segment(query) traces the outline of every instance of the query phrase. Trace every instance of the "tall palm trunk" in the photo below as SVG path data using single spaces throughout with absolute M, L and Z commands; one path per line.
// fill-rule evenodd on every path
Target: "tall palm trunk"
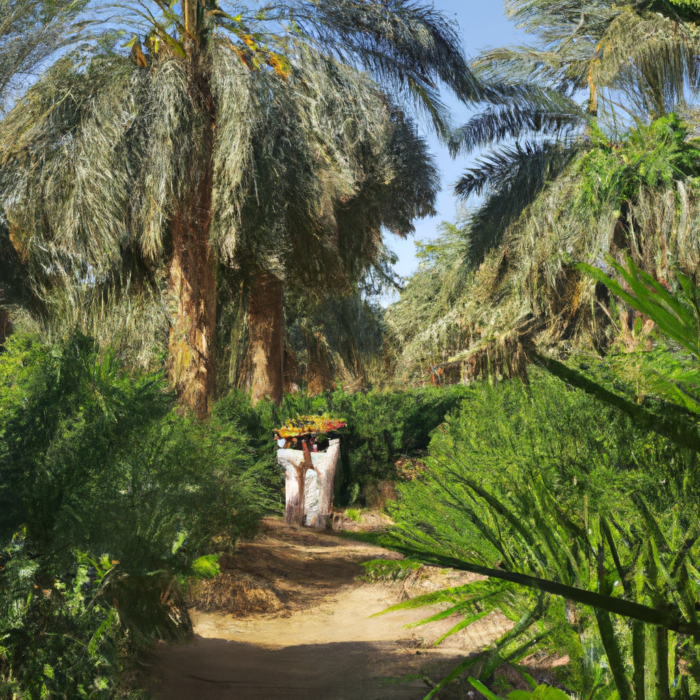
M 11 326 L 8 312 L 4 309 L 0 307 L 0 350 L 2 349 L 5 343 L 7 337 L 11 331 Z
M 323 393 L 331 388 L 333 380 L 333 370 L 328 349 L 323 340 L 316 337 L 311 331 L 305 334 L 305 339 L 308 350 L 307 374 L 306 378 L 307 382 L 307 391 L 310 396 L 315 396 Z
M 212 164 L 214 140 L 214 108 L 208 77 L 205 71 L 194 72 L 192 95 L 205 121 L 201 154 L 191 165 L 190 181 L 182 199 L 178 204 L 171 220 L 172 258 L 170 266 L 170 290 L 177 304 L 171 326 L 169 346 L 169 370 L 171 379 L 178 392 L 182 404 L 191 408 L 200 419 L 208 416 L 216 389 L 215 354 L 217 303 L 214 255 L 209 242 L 209 231 L 212 215 Z
M 282 403 L 284 382 L 284 283 L 276 277 L 262 270 L 258 270 L 253 283 L 248 304 L 248 341 L 239 384 L 251 397 L 254 404 L 265 398 L 269 398 L 278 405 Z

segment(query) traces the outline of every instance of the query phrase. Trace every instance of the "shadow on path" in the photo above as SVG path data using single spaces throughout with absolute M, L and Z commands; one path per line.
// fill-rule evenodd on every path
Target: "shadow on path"
M 428 671 L 434 672 L 442 665 L 447 673 L 462 657 L 451 658 L 409 655 L 390 642 L 350 642 L 294 646 L 272 649 L 253 644 L 213 639 L 198 638 L 194 645 L 156 647 L 151 654 L 153 693 L 157 700 L 296 700 L 422 700 L 429 691 L 419 676 Z

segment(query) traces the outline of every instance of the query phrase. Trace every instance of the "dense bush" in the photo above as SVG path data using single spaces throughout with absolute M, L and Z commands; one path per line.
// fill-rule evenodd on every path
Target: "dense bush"
M 624 414 L 537 371 L 528 386 L 514 379 L 495 388 L 483 384 L 473 387 L 460 410 L 454 412 L 432 438 L 424 478 L 399 487 L 401 499 L 391 510 L 398 527 L 393 538 L 414 551 L 432 552 L 495 570 L 527 574 L 570 588 L 559 595 L 570 598 L 565 609 L 561 598 L 547 595 L 542 601 L 548 611 L 524 638 L 510 640 L 514 647 L 549 629 L 550 636 L 542 643 L 570 656 L 570 663 L 560 670 L 559 680 L 583 696 L 607 697 L 632 683 L 645 683 L 652 694 L 656 676 L 662 679 L 669 669 L 686 694 L 697 690 L 698 671 L 697 652 L 688 634 L 672 632 L 577 603 L 576 590 L 597 591 L 623 616 L 622 600 L 629 600 L 692 625 L 696 618 L 692 603 L 700 592 L 692 573 L 698 567 L 697 524 L 700 509 L 697 455 L 637 426 Z
M 108 353 L 99 353 L 92 340 L 76 334 L 52 346 L 31 337 L 14 337 L 0 357 L 0 588 L 0 698 L 79 697 L 111 698 L 117 696 L 126 652 L 154 637 L 174 637 L 189 633 L 189 621 L 176 581 L 199 555 L 231 546 L 239 536 L 253 533 L 268 500 L 250 440 L 233 422 L 214 419 L 204 425 L 176 410 L 160 376 L 128 374 Z
M 469 391 L 464 386 L 435 387 L 402 391 L 375 391 L 351 394 L 339 391 L 311 398 L 304 394 L 287 395 L 279 412 L 275 417 L 279 423 L 301 414 L 330 413 L 347 421 L 348 426 L 342 433 L 341 448 L 342 462 L 337 485 L 337 496 L 341 502 L 353 502 L 362 496 L 367 486 L 378 481 L 397 479 L 396 461 L 401 457 L 418 455 L 428 448 L 432 431 L 444 421 L 446 415 L 457 407 Z

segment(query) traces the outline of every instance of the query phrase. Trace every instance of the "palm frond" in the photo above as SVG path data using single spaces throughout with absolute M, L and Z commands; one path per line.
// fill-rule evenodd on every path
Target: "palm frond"
M 463 152 L 468 153 L 474 150 L 508 139 L 520 140 L 524 137 L 543 136 L 555 139 L 568 139 L 585 123 L 585 114 L 570 100 L 567 109 L 558 109 L 559 105 L 543 106 L 520 106 L 515 104 L 507 105 L 488 106 L 476 115 L 466 124 L 454 131 L 450 143 L 450 151 L 453 156 Z
M 354 0 L 311 2 L 297 0 L 297 2 L 279 3 L 280 13 L 288 13 L 306 34 L 332 55 L 361 64 L 383 84 L 391 85 L 408 96 L 431 117 L 439 133 L 443 133 L 448 120 L 446 113 L 438 97 L 437 86 L 440 81 L 450 88 L 460 99 L 471 101 L 479 97 L 479 84 L 472 74 L 462 51 L 456 28 L 431 6 L 414 4 L 406 0 L 393 0 L 389 3 L 365 2 Z
M 638 13 L 627 7 L 610 25 L 599 45 L 598 53 L 592 67 L 592 79 L 601 86 L 608 86 L 625 95 L 631 100 L 639 114 L 652 113 L 658 116 L 668 113 L 684 103 L 688 93 L 695 94 L 700 86 L 697 57 L 700 46 L 700 26 L 693 23 L 680 23 L 657 12 Z
M 0 113 L 4 112 L 8 101 L 12 100 L 23 86 L 34 77 L 57 52 L 75 43 L 82 38 L 88 22 L 78 22 L 78 17 L 87 5 L 87 0 L 58 0 L 50 3 L 45 0 L 0 0 Z

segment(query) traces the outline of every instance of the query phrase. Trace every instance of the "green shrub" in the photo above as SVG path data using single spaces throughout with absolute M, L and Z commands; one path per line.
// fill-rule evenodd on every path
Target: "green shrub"
M 247 438 L 253 465 L 250 470 L 250 477 L 255 479 L 261 492 L 265 494 L 265 511 L 274 514 L 283 513 L 284 501 L 284 478 L 276 459 L 276 446 L 273 439 L 273 430 L 278 427 L 278 409 L 272 402 L 264 401 L 253 407 L 248 396 L 240 390 L 234 390 L 215 403 L 212 412 L 212 419 L 218 426 L 244 434 Z
M 100 353 L 91 340 L 77 333 L 52 346 L 32 337 L 13 337 L 0 357 L 0 587 L 0 661 L 1 697 L 116 697 L 124 656 L 154 637 L 176 637 L 189 634 L 190 625 L 177 582 L 198 558 L 233 545 L 238 537 L 253 533 L 270 500 L 258 476 L 255 447 L 235 422 L 214 418 L 204 425 L 178 410 L 160 375 L 129 375 L 109 353 Z
M 122 680 L 129 671 L 128 658 L 136 650 L 124 633 L 119 614 L 105 597 L 104 577 L 112 570 L 92 566 L 87 559 L 75 555 L 62 557 L 59 565 L 35 559 L 20 537 L 4 552 L 5 561 L 0 588 L 0 698 L 18 700 L 53 697 L 68 698 L 94 698 L 98 700 L 117 697 L 140 698 L 140 693 L 130 690 Z
M 678 619 L 694 619 L 695 613 L 679 600 L 698 600 L 699 582 L 683 570 L 684 562 L 695 572 L 700 554 L 694 530 L 700 508 L 697 455 L 635 426 L 626 415 L 535 370 L 528 385 L 513 379 L 494 388 L 482 383 L 473 387 L 463 403 L 433 435 L 422 478 L 399 487 L 400 499 L 390 510 L 397 527 L 393 539 L 412 552 L 432 552 L 493 569 L 520 573 L 612 597 L 628 599 L 653 608 L 673 610 Z M 615 669 L 622 677 L 633 678 L 632 635 L 636 624 L 574 602 L 552 596 L 543 597 L 541 623 L 550 631 L 544 646 L 570 656 L 570 663 L 559 671 L 560 679 L 572 690 L 587 696 L 596 688 L 603 698 L 615 688 L 610 654 L 619 646 Z M 675 654 L 690 668 L 697 668 L 697 651 L 678 634 Z M 649 644 L 647 666 L 653 661 L 654 645 Z M 686 676 L 686 688 L 698 689 Z M 684 558 L 673 558 L 681 550 Z

